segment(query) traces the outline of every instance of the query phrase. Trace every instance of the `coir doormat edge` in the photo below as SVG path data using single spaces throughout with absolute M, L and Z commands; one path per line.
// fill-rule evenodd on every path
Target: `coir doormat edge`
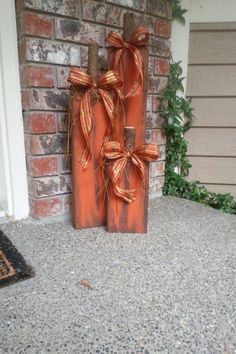
M 4 233 L 0 229 L 0 267 L 2 267 L 0 270 L 0 288 L 14 283 L 34 276 L 34 271 L 32 267 L 27 264 L 23 257 L 12 243 Z

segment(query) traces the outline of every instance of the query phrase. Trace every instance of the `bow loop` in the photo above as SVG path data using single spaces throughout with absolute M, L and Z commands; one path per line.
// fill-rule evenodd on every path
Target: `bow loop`
M 85 142 L 85 148 L 82 154 L 81 161 L 80 161 L 84 169 L 86 169 L 88 165 L 89 161 L 91 157 L 90 144 L 90 135 L 92 128 L 92 123 L 93 113 L 90 101 L 92 89 L 97 89 L 106 110 L 109 120 L 110 125 L 107 131 L 107 136 L 106 134 L 105 140 L 112 139 L 115 129 L 116 118 L 115 115 L 115 107 L 111 96 L 109 91 L 115 90 L 120 99 L 122 99 L 119 88 L 123 84 L 119 77 L 118 73 L 113 71 L 109 71 L 100 77 L 98 84 L 86 73 L 79 68 L 71 68 L 69 75 L 68 80 L 71 84 L 75 86 L 84 88 L 85 91 L 80 101 L 80 122 Z
M 110 31 L 106 39 L 107 44 L 108 44 L 113 47 L 119 48 L 123 48 L 125 44 L 125 43 L 122 38 L 120 34 L 116 32 L 112 31 Z
M 123 84 L 122 80 L 121 80 L 119 75 L 118 72 L 111 70 L 110 70 L 105 73 L 106 74 L 101 75 L 101 76 L 98 82 L 98 86 L 101 88 L 109 89 L 120 88 Z
M 75 67 L 72 67 L 70 70 L 69 75 L 67 81 L 72 85 L 77 86 L 81 86 L 85 88 L 90 88 L 93 86 L 94 82 L 90 76 L 85 72 L 79 68 Z
M 143 64 L 142 57 L 138 48 L 136 47 L 145 45 L 147 43 L 149 36 L 147 29 L 144 27 L 140 26 L 133 33 L 129 42 L 124 42 L 122 38 L 118 33 L 111 31 L 108 35 L 106 39 L 107 44 L 108 44 L 112 47 L 116 48 L 116 52 L 114 56 L 114 70 L 118 70 L 119 64 L 122 57 L 124 51 L 129 51 L 133 57 L 134 63 L 137 69 L 137 73 L 138 73 L 137 77 L 134 81 L 129 89 L 125 94 L 125 97 L 129 97 L 136 96 L 140 94 L 143 82 Z
M 119 197 L 129 203 L 133 202 L 136 198 L 137 191 L 141 186 L 145 178 L 145 162 L 152 162 L 158 159 L 160 155 L 158 146 L 154 144 L 144 144 L 132 151 L 129 151 L 123 146 L 118 142 L 111 141 L 104 144 L 103 149 L 103 154 L 106 159 L 111 160 L 116 160 L 112 164 L 111 168 L 109 171 L 111 181 L 114 193 Z M 134 165 L 139 176 L 140 182 L 138 185 L 132 188 L 126 189 L 120 186 L 120 179 L 124 174 L 128 161 Z

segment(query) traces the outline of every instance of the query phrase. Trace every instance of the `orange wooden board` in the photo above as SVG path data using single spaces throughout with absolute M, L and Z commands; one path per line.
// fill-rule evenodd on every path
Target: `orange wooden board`
M 104 183 L 100 167 L 100 159 L 101 147 L 103 143 L 104 137 L 107 130 L 108 119 L 106 111 L 102 102 L 98 101 L 93 107 L 94 116 L 92 123 L 92 131 L 90 137 L 90 144 L 92 157 L 86 170 L 83 169 L 80 163 L 80 159 L 85 146 L 84 139 L 80 123 L 78 118 L 72 130 L 72 140 L 71 144 L 72 154 L 72 178 L 73 192 L 72 196 L 73 204 L 73 224 L 76 229 L 94 227 L 104 225 L 106 224 L 106 204 L 104 201 Z M 79 102 L 74 101 L 74 112 L 78 112 L 79 108 Z
M 148 198 L 148 164 L 146 164 L 145 174 L 146 172 L 146 178 L 143 186 L 138 190 L 136 200 L 129 204 L 121 199 L 114 195 L 113 191 L 109 187 L 109 196 L 107 208 L 107 232 L 120 232 L 143 233 L 147 233 L 147 220 Z M 148 55 L 148 51 L 146 47 L 142 47 L 140 50 L 143 60 L 144 66 L 144 80 L 141 92 L 138 96 L 132 97 L 125 99 L 125 126 L 130 126 L 135 128 L 136 132 L 135 147 L 142 145 L 145 141 L 146 113 L 147 85 Z M 136 79 L 138 74 L 134 62 L 132 54 L 127 50 L 123 55 L 121 59 L 118 71 L 124 83 L 123 92 L 126 93 Z M 130 187 L 137 185 L 139 181 L 137 174 L 132 171 L 132 167 L 128 166 L 127 171 L 129 178 Z M 114 51 L 112 50 L 109 55 L 108 60 L 109 69 L 114 69 L 113 66 Z

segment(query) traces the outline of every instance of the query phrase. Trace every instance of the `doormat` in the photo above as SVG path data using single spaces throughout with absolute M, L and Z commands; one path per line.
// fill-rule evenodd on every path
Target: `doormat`
M 21 280 L 23 280 L 31 277 L 35 274 L 31 266 L 27 265 L 23 257 L 17 250 L 11 242 L 4 233 L 0 229 L 0 287 L 6 286 Z

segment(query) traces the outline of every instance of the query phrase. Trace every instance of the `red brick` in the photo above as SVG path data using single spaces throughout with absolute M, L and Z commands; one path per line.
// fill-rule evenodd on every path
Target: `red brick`
M 162 75 L 167 76 L 169 75 L 170 65 L 168 60 L 162 59 L 155 59 L 154 66 L 154 71 L 155 75 Z
M 156 162 L 150 163 L 150 168 L 149 166 L 150 173 L 150 177 L 163 176 L 165 173 L 165 161 L 158 161 Z
M 42 37 L 50 38 L 52 34 L 52 26 L 50 17 L 33 13 L 28 12 L 23 14 L 23 30 L 25 34 Z
M 155 29 L 156 35 L 162 37 L 166 38 L 170 38 L 171 32 L 171 25 L 170 21 L 169 21 L 162 19 L 158 18 L 156 21 L 156 27 Z
M 38 198 L 56 195 L 61 194 L 60 191 L 60 180 L 58 176 L 52 176 L 50 177 L 37 177 L 39 178 L 28 177 L 28 181 L 29 191 L 31 195 Z
M 30 105 L 30 94 L 28 90 L 21 90 L 21 99 L 22 109 L 24 110 L 28 110 Z
M 31 66 L 25 66 L 22 71 L 22 85 L 26 86 L 41 87 L 47 87 L 49 88 L 54 87 L 53 76 L 53 68 L 51 67 L 39 66 L 35 66 L 29 65 Z
M 63 211 L 66 212 L 71 211 L 72 207 L 72 195 L 70 194 L 71 195 L 67 195 L 63 196 Z
M 51 133 L 56 131 L 56 114 L 52 113 L 28 113 L 25 118 L 25 131 L 35 134 L 44 133 Z
M 52 198 L 36 199 L 32 199 L 31 202 L 31 215 L 36 218 L 41 218 L 60 214 L 62 209 L 62 202 L 60 197 L 50 197 Z
M 54 175 L 58 173 L 58 159 L 55 157 L 47 156 L 49 157 L 27 157 L 27 165 L 28 173 L 32 176 L 36 177 L 41 176 Z
M 66 145 L 67 139 L 65 134 L 44 134 L 40 135 L 27 135 L 26 138 L 26 149 L 27 153 L 35 155 L 50 154 L 60 154 L 64 153 Z
M 23 39 L 19 41 L 18 48 L 18 55 L 20 64 L 24 63 L 26 56 L 26 43 L 25 39 Z
M 161 93 L 167 87 L 168 83 L 168 78 L 166 77 L 161 77 L 163 76 L 158 77 L 152 76 L 154 75 L 149 75 L 148 80 L 148 92 L 151 93 Z
M 147 130 L 146 133 L 146 142 L 149 143 L 154 143 L 160 145 L 165 144 L 166 142 L 166 136 L 164 130 L 160 129 L 157 129 L 153 130 Z
M 24 6 L 24 0 L 16 0 L 15 3 L 16 12 L 17 14 L 22 11 L 22 10 Z
M 161 98 L 157 96 L 153 96 L 152 99 L 152 111 L 154 112 L 158 112 L 160 110 L 161 104 Z

